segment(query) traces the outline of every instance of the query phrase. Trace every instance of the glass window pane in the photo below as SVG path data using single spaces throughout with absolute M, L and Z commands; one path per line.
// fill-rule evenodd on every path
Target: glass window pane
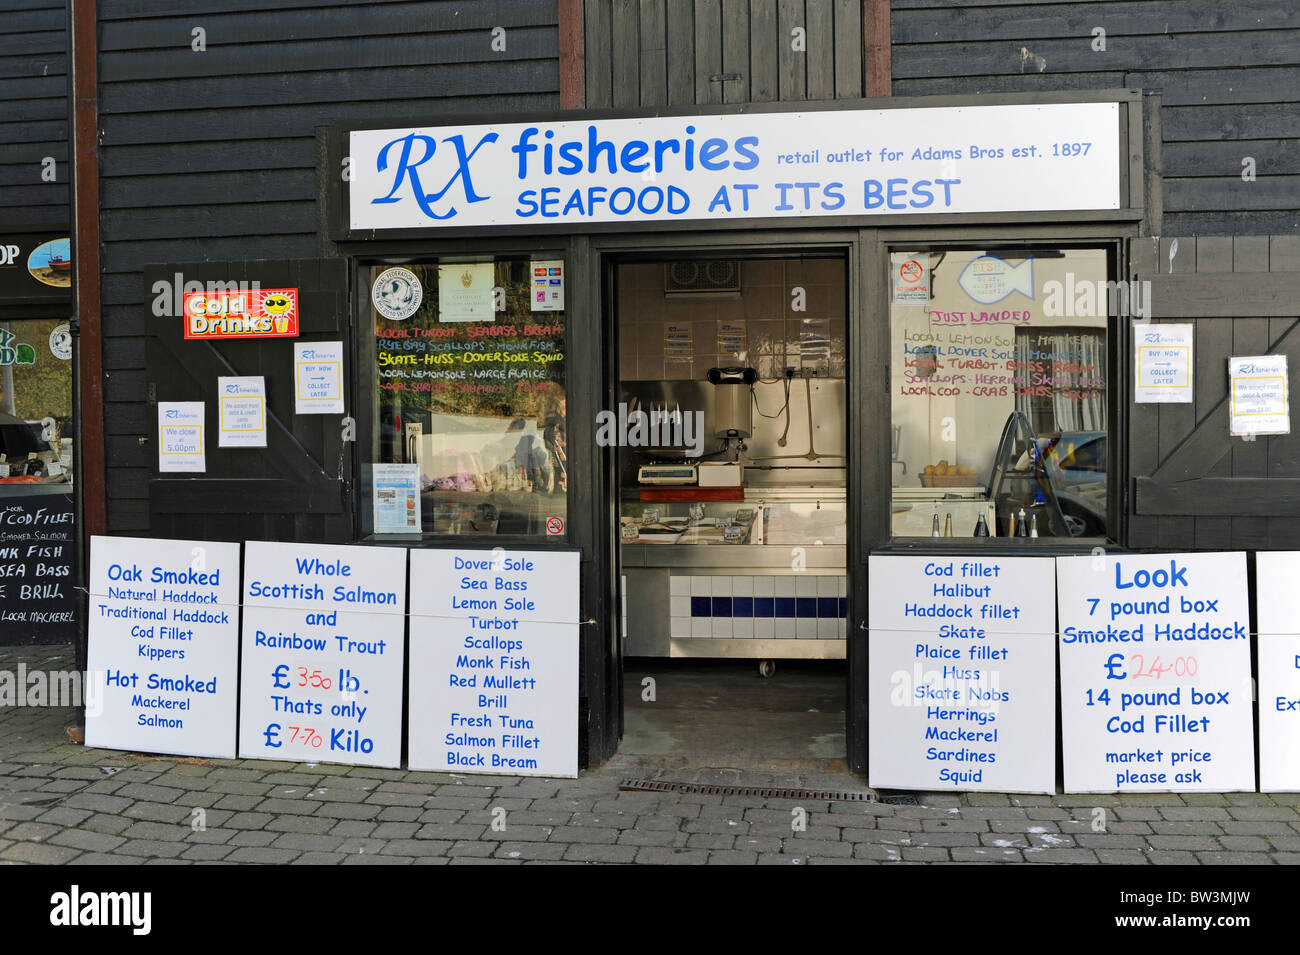
M 72 478 L 73 431 L 71 338 L 66 320 L 22 320 L 0 324 L 0 456 L 0 495 L 5 487 L 32 484 L 71 484 Z
M 987 250 L 949 250 L 891 253 L 891 331 L 893 535 L 900 536 L 947 536 L 970 536 L 986 529 L 991 535 L 1103 536 L 1107 533 L 1108 355 L 1108 317 L 1119 289 L 1109 279 L 1106 252 L 1098 249 L 1041 250 L 1010 255 Z
M 421 523 L 424 534 L 517 535 L 548 537 L 567 520 L 567 450 L 564 263 L 558 256 L 500 256 L 472 261 L 446 258 L 397 267 L 375 266 L 369 270 L 376 364 L 375 462 L 418 465 Z

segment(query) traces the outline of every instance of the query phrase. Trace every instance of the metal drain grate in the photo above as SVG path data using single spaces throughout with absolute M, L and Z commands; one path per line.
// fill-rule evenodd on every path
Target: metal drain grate
M 793 789 L 697 784 L 641 779 L 623 779 L 618 786 L 620 791 L 666 792 L 670 793 L 730 796 L 745 796 L 767 799 L 791 799 L 821 801 L 841 801 L 874 802 L 876 797 L 870 792 L 849 792 L 807 789 Z
M 879 800 L 882 803 L 887 805 L 920 806 L 920 801 L 916 794 L 908 793 L 893 793 L 886 795 L 882 795 Z

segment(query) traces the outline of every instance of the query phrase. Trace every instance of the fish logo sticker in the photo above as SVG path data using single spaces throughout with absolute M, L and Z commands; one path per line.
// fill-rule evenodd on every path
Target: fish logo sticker
M 1016 292 L 1032 300 L 1034 296 L 1033 273 L 1033 258 L 1028 258 L 1018 265 L 1012 266 L 1006 260 L 990 255 L 981 255 L 970 262 L 959 276 L 958 285 L 969 298 L 980 304 L 989 305 L 999 302 Z

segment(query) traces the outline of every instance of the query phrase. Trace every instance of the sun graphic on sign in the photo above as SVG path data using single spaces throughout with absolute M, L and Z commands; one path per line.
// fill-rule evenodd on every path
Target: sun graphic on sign
M 264 311 L 272 315 L 281 315 L 291 310 L 293 306 L 293 301 L 291 297 L 287 295 L 277 293 L 273 293 L 265 296 L 262 301 L 262 307 Z

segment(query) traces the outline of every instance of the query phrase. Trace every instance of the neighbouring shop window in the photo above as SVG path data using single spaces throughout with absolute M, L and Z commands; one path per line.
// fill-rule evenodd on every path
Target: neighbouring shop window
M 971 536 L 986 531 L 993 536 L 1106 536 L 1108 507 L 1109 314 L 1121 314 L 1128 304 L 1124 289 L 1109 281 L 1107 255 L 1102 249 L 1043 249 L 1010 253 L 991 250 L 947 250 L 891 253 L 892 528 L 894 536 Z
M 376 417 L 373 461 L 412 466 L 418 486 L 419 531 L 433 535 L 517 535 L 557 538 L 567 523 L 568 474 L 565 341 L 565 265 L 559 255 L 448 258 L 398 266 L 372 266 L 367 271 L 375 340 Z
M 25 320 L 0 323 L 0 456 L 0 495 L 19 486 L 44 485 L 69 486 L 72 481 L 73 432 L 71 339 L 68 322 L 55 320 Z
M 0 322 L 0 622 L 0 629 L 15 644 L 68 642 L 78 635 L 76 580 L 76 529 L 73 490 L 73 451 L 74 445 L 72 337 L 66 320 L 21 320 Z

